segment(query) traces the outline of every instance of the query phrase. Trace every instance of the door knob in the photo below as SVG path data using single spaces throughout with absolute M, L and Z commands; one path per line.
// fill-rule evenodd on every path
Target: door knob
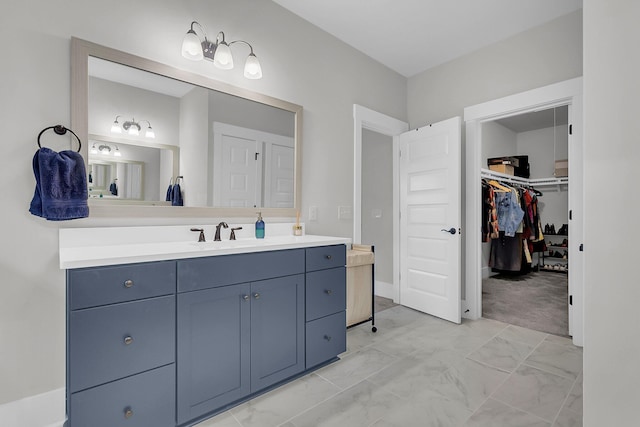
M 259 299 L 260 298 L 260 294 L 258 293 L 254 293 L 254 295 L 253 295 L 255 299 Z
M 454 235 L 456 234 L 456 229 L 453 227 L 449 228 L 451 229 L 443 229 L 440 231 L 449 233 L 451 234 Z

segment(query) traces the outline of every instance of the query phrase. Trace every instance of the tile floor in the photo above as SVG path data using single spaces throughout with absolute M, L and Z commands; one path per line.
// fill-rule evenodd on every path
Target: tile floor
M 347 352 L 341 355 L 341 360 L 201 423 L 195 427 L 309 427 L 332 426 L 341 427 L 482 426 L 493 427 L 550 426 L 565 427 L 582 425 L 582 349 L 572 345 L 568 339 L 486 319 L 467 321 L 457 325 L 398 305 L 376 314 L 377 333 L 372 334 L 370 322 L 350 329 L 347 335 Z

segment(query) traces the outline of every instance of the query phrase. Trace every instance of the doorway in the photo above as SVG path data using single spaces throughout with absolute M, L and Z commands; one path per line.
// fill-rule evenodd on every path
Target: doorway
M 482 317 L 560 336 L 569 336 L 568 315 L 569 311 L 568 290 L 569 263 L 568 252 L 569 233 L 568 228 L 568 191 L 570 178 L 565 164 L 568 157 L 568 104 L 487 121 L 481 124 L 481 146 L 483 199 L 493 190 L 502 191 L 490 183 L 495 182 L 517 194 L 523 216 L 521 225 L 513 236 L 483 234 L 482 253 Z
M 391 211 L 387 214 L 378 212 L 373 199 L 363 200 L 363 145 L 373 141 L 376 145 L 385 144 L 391 144 L 391 153 L 396 153 L 398 149 L 398 135 L 408 130 L 408 124 L 399 120 L 354 103 L 353 113 L 354 117 L 354 197 L 353 220 L 353 244 L 359 244 L 363 243 L 363 216 L 378 216 L 382 213 L 382 218 L 387 215 L 391 222 L 391 231 L 390 248 L 383 249 L 379 246 L 376 247 L 376 255 L 379 260 L 381 251 L 391 253 L 391 259 L 386 260 L 386 273 L 378 278 L 378 266 L 376 266 L 376 281 L 375 285 L 376 295 L 391 299 L 397 304 L 399 300 L 399 222 L 398 218 L 399 204 L 397 192 L 392 192 Z M 392 176 L 392 189 L 398 188 L 398 156 L 392 155 L 389 159 Z M 389 245 L 389 238 L 383 244 Z M 378 147 L 383 151 L 385 147 Z M 387 162 L 385 167 L 389 166 Z
M 568 108 L 569 135 L 568 148 L 569 169 L 572 177 L 571 184 L 568 188 L 568 227 L 572 235 L 567 248 L 568 257 L 571 261 L 571 273 L 568 278 L 569 318 L 569 331 L 575 345 L 583 346 L 583 255 L 579 248 L 583 240 L 583 231 L 582 141 L 582 78 L 577 78 L 466 108 L 465 109 L 466 135 L 466 210 L 465 227 L 467 231 L 465 245 L 466 254 L 465 287 L 465 299 L 463 303 L 463 312 L 466 318 L 476 319 L 482 316 L 482 247 L 481 234 L 474 231 L 482 228 L 482 210 L 481 170 L 484 166 L 482 128 L 485 123 L 530 112 L 538 111 L 564 105 Z

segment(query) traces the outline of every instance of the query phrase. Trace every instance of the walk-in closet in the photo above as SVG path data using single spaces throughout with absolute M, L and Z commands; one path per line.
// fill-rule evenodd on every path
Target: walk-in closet
M 482 123 L 481 179 L 482 193 L 482 316 L 561 336 L 569 336 L 568 277 L 570 273 L 569 242 L 569 197 L 568 142 L 569 138 L 568 107 L 564 105 L 521 114 Z

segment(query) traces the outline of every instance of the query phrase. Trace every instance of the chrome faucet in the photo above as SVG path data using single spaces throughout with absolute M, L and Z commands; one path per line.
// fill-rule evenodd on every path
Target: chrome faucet
M 216 227 L 215 238 L 214 236 L 214 241 L 221 241 L 220 232 L 221 226 L 225 228 L 225 229 L 228 228 L 228 224 L 225 222 L 220 222 Z

